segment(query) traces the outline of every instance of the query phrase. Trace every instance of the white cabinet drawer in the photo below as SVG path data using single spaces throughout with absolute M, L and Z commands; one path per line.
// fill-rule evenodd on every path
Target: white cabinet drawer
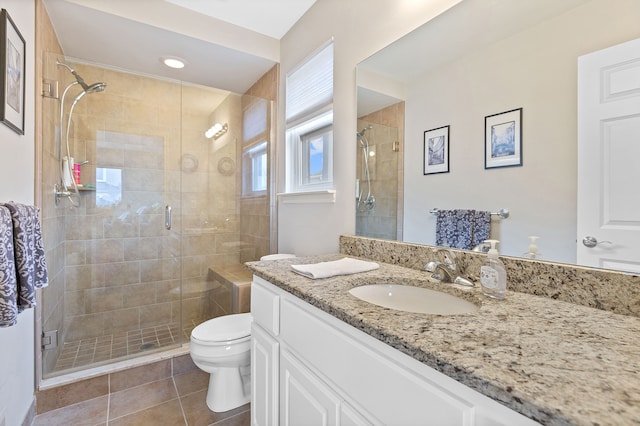
M 275 291 L 279 291 L 271 284 L 259 277 L 254 276 L 251 291 L 251 312 L 253 317 L 253 321 L 259 325 L 265 330 L 269 332 L 274 336 L 278 336 L 280 331 L 280 295 Z

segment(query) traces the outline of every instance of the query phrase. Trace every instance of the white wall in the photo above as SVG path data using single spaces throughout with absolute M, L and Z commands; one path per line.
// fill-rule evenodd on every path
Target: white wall
M 25 104 L 25 135 L 19 135 L 3 124 L 0 124 L 0 195 L 0 202 L 13 201 L 28 204 L 34 204 L 34 65 L 35 21 L 35 3 L 31 0 L 5 0 L 0 3 L 1 7 L 7 10 L 26 42 L 26 70 L 25 79 L 26 85 Z M 34 309 L 29 309 L 19 315 L 17 325 L 7 328 L 0 328 L 0 414 L 5 413 L 7 426 L 20 425 L 23 421 L 33 399 L 34 387 Z
M 278 204 L 278 251 L 306 255 L 338 251 L 338 235 L 355 233 L 356 126 L 357 122 L 355 67 L 357 63 L 458 2 L 460 0 L 433 0 L 428 2 L 411 0 L 319 0 L 281 40 L 281 54 L 280 99 L 284 99 L 285 76 L 292 68 L 333 36 L 334 40 L 334 176 L 337 202 L 329 204 Z M 284 106 L 281 102 L 278 113 L 279 135 L 278 192 L 284 191 Z
M 539 248 L 545 258 L 575 264 L 576 242 L 577 57 L 640 36 L 640 3 L 636 0 L 595 0 L 507 39 L 501 41 L 427 75 L 407 88 L 405 152 L 405 202 L 404 235 L 407 242 L 433 244 L 435 240 L 435 216 L 428 213 L 432 208 L 469 208 L 495 211 L 508 207 L 512 213 L 509 219 L 494 222 L 495 236 L 502 241 L 501 250 L 503 254 L 520 255 L 527 250 L 529 235 L 540 235 Z M 523 167 L 484 170 L 484 116 L 523 107 Z M 450 173 L 423 176 L 423 131 L 450 124 Z

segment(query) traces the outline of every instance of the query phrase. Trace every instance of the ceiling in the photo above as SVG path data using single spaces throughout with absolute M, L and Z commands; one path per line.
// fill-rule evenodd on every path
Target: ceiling
M 210 0 L 206 1 L 200 0 L 164 0 L 166 1 L 208 16 L 222 20 L 277 39 L 281 39 L 301 16 L 314 4 L 316 0 Z
M 567 11 L 587 1 L 581 0 L 464 0 L 405 36 L 358 64 L 358 69 L 404 85 L 410 84 L 424 77 L 426 73 L 480 50 L 487 45 L 508 37 Z M 358 115 L 361 116 L 399 101 L 403 95 L 389 96 L 372 89 L 358 87 Z
M 243 93 L 279 60 L 279 40 L 317 0 L 48 0 L 43 0 L 65 55 L 76 60 L 152 75 Z M 174 56 L 183 59 L 187 65 L 181 70 L 169 69 L 160 62 L 163 56 Z

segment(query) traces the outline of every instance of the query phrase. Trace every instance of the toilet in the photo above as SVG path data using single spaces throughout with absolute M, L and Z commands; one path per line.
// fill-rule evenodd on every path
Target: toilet
M 190 339 L 190 355 L 197 367 L 206 372 L 210 373 L 209 385 L 206 400 L 207 405 L 213 412 L 222 412 L 234 409 L 251 401 L 250 367 L 251 327 L 252 317 L 250 313 L 241 313 L 222 316 L 203 322 L 193 329 Z

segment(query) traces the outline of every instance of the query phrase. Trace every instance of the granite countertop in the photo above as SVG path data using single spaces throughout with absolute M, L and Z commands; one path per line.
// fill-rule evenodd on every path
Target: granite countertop
M 370 272 L 324 279 L 312 280 L 291 271 L 290 264 L 304 264 L 341 259 L 344 255 L 333 254 L 320 256 L 246 263 L 252 272 L 286 291 L 471 388 L 540 423 L 552 425 L 605 425 L 640 424 L 640 318 L 622 315 L 551 299 L 507 290 L 506 299 L 496 300 L 484 297 L 478 287 L 468 290 L 433 281 L 428 272 L 378 262 L 381 268 Z M 478 312 L 464 315 L 442 316 L 395 311 L 361 301 L 348 293 L 350 288 L 369 283 L 391 283 L 422 286 L 451 293 L 481 305 Z

